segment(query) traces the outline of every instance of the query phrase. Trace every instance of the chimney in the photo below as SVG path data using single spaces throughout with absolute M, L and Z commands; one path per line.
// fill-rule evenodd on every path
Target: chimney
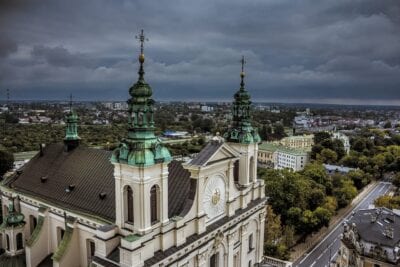
M 385 236 L 391 239 L 395 238 L 394 237 L 394 231 L 393 227 L 388 226 L 387 228 L 386 226 L 385 233 L 384 231 Z
M 377 218 L 377 215 L 374 213 L 372 213 L 371 216 L 371 223 L 372 223 L 376 222 Z

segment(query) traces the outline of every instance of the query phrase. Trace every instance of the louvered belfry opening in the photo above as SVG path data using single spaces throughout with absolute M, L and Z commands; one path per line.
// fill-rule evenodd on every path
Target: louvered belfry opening
M 157 185 L 153 185 L 150 191 L 150 196 L 151 214 L 151 223 L 154 224 L 158 222 L 159 220 L 159 188 Z

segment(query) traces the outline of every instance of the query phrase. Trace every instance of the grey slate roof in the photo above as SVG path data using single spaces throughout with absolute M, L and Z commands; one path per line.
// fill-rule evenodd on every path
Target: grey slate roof
M 207 143 L 207 144 L 197 155 L 190 163 L 192 165 L 196 165 L 201 166 L 205 164 L 211 157 L 223 144 L 223 142 L 222 142 L 211 140 L 211 141 Z
M 114 168 L 109 160 L 112 152 L 108 151 L 80 146 L 69 152 L 64 152 L 64 146 L 61 144 L 51 144 L 45 147 L 43 151 L 43 155 L 38 154 L 24 166 L 21 173 L 8 182 L 8 186 L 19 192 L 36 197 L 53 204 L 68 209 L 93 215 L 114 222 L 115 220 L 115 183 L 113 174 Z M 181 163 L 174 161 L 169 164 L 169 216 L 181 215 L 187 212 L 191 206 L 196 188 L 196 184 L 193 179 L 190 179 L 190 173 L 182 167 Z M 74 189 L 67 192 L 68 185 L 75 185 Z M 98 194 L 105 193 L 106 197 L 102 200 Z M 45 182 L 42 182 L 42 177 L 46 177 Z
M 355 213 L 353 217 L 349 222 L 349 224 L 355 223 L 356 225 L 357 231 L 362 239 L 371 243 L 379 244 L 383 246 L 393 247 L 400 242 L 400 216 L 394 213 L 390 210 L 386 208 L 375 208 L 377 209 L 360 210 Z M 384 235 L 384 232 L 387 227 L 393 228 L 394 237 L 390 238 Z M 371 217 L 373 214 L 377 215 L 375 222 L 372 222 Z
M 174 216 L 182 216 L 186 214 L 192 206 L 195 195 L 196 189 L 196 180 L 190 178 L 190 172 L 183 168 L 180 162 L 176 161 L 172 161 L 168 167 L 169 171 L 168 182 L 168 197 L 169 195 L 168 203 L 169 207 L 168 214 L 170 218 Z

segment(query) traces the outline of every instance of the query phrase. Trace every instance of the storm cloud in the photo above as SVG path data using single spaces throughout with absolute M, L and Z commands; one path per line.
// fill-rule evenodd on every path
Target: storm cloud
M 285 102 L 310 102 L 384 104 L 400 105 L 400 2 L 396 0 L 377 1 L 373 0 L 300 1 L 280 0 L 265 0 L 243 1 L 236 0 L 204 1 L 181 0 L 159 1 L 113 1 L 109 0 L 65 1 L 56 0 L 26 1 L 0 0 L 0 95 L 6 88 L 10 88 L 14 99 L 65 99 L 71 92 L 79 99 L 86 100 L 127 99 L 129 86 L 137 79 L 137 57 L 139 48 L 135 35 L 143 28 L 149 39 L 145 46 L 146 60 L 145 64 L 146 80 L 152 85 L 156 100 L 170 100 L 229 101 L 239 85 L 240 59 L 243 54 L 246 58 L 246 86 L 251 93 L 254 101 Z

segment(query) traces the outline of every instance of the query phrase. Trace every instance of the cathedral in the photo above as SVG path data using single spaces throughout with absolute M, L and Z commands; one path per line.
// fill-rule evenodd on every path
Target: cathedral
M 240 88 L 234 95 L 232 124 L 224 135 L 214 137 L 194 158 L 187 162 L 174 161 L 169 151 L 155 134 L 154 112 L 151 86 L 145 81 L 143 43 L 145 39 L 142 31 L 140 36 L 141 48 L 139 62 L 138 81 L 129 89 L 128 112 L 128 133 L 113 152 L 81 146 L 78 131 L 78 115 L 71 109 L 66 119 L 66 134 L 63 142 L 43 146 L 36 156 L 14 174 L 3 181 L 0 187 L 4 221 L 0 227 L 0 245 L 6 252 L 0 256 L 0 266 L 27 266 L 82 267 L 86 266 L 121 267 L 161 266 L 226 267 L 254 266 L 262 261 L 263 251 L 266 202 L 263 180 L 257 179 L 257 157 L 260 138 L 251 121 L 251 99 L 244 82 L 243 59 Z

